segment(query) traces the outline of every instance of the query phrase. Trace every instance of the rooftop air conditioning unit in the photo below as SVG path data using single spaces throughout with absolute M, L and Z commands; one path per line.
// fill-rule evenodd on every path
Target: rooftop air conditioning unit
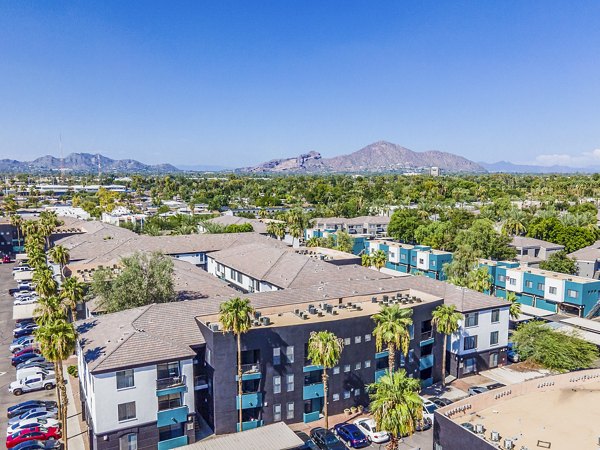
M 500 441 L 500 437 L 499 432 L 495 431 L 492 431 L 490 437 L 491 441 L 495 442 L 499 442 Z
M 475 427 L 475 431 L 477 434 L 481 434 L 484 433 L 484 428 L 482 424 L 476 424 Z
M 506 450 L 511 450 L 514 448 L 514 444 L 513 440 L 509 439 L 505 439 L 503 448 Z
M 210 330 L 214 332 L 219 331 L 219 323 L 210 323 L 209 326 Z
M 265 316 L 266 317 L 261 317 L 262 324 L 266 326 L 266 325 L 270 325 L 271 321 L 270 322 L 270 318 Z

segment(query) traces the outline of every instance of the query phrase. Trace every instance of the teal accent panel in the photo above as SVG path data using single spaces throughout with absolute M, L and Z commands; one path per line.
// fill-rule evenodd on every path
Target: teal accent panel
M 375 371 L 375 380 L 373 381 L 377 382 L 381 377 L 387 373 L 387 369 L 382 369 Z
M 157 397 L 172 394 L 183 392 L 187 391 L 187 387 L 186 385 L 182 385 L 180 386 L 172 387 L 170 388 L 157 390 L 156 393 Z
M 435 343 L 434 342 L 434 337 L 431 337 L 431 338 L 424 340 L 420 342 L 420 346 L 424 346 Z
M 375 354 L 375 358 L 377 359 L 380 358 L 384 358 L 388 356 L 388 350 L 384 350 L 386 351 L 379 352 Z
M 262 376 L 261 372 L 253 372 L 255 373 L 250 373 L 242 374 L 242 380 L 249 380 L 260 379 Z M 238 380 L 238 376 L 236 374 L 236 381 Z
M 419 365 L 420 370 L 422 370 L 433 367 L 434 358 L 433 354 L 432 354 L 420 358 Z
M 320 412 L 318 411 L 314 411 L 316 412 L 304 413 L 303 415 L 303 419 L 304 423 L 314 422 L 315 421 L 319 420 L 320 416 Z
M 157 427 L 160 427 L 179 423 L 183 423 L 187 421 L 187 416 L 189 410 L 187 406 L 180 407 L 162 411 L 158 411 L 157 416 Z
M 538 299 L 537 298 L 535 307 L 540 308 L 549 311 L 553 312 L 557 312 L 557 305 L 548 301 L 544 299 Z
M 317 398 L 324 398 L 324 387 L 323 383 L 316 383 L 311 385 L 305 386 L 303 388 L 303 399 L 306 400 Z
M 242 409 L 246 409 L 250 408 L 261 407 L 262 405 L 262 393 L 257 392 L 255 393 L 248 393 L 242 395 Z M 239 409 L 239 400 L 237 395 L 236 398 L 236 409 Z
M 533 298 L 530 296 L 525 295 L 521 295 L 518 299 L 518 301 L 522 304 L 530 306 L 533 306 Z
M 262 420 L 253 420 L 255 421 L 242 422 L 242 431 L 245 431 L 251 429 L 253 429 L 264 426 L 264 421 Z M 241 424 L 237 423 L 236 428 L 239 433 L 240 430 L 240 425 Z
M 157 449 L 160 450 L 168 450 L 186 445 L 188 444 L 188 437 L 185 435 L 178 437 L 163 441 L 158 442 Z
M 303 367 L 303 371 L 304 373 L 319 370 L 323 371 L 323 366 L 317 365 L 309 365 Z
M 422 388 L 425 388 L 431 386 L 433 383 L 433 378 L 426 378 L 428 379 L 423 379 L 421 380 L 421 384 Z

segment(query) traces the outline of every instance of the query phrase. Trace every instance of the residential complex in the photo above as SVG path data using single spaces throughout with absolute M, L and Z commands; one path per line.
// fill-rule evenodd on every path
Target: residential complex
M 515 236 L 512 241 L 511 246 L 517 250 L 516 260 L 525 265 L 536 267 L 538 266 L 540 262 L 547 260 L 551 255 L 559 251 L 564 250 L 564 246 L 546 241 L 522 236 Z
M 316 237 L 322 237 L 338 231 L 343 231 L 353 235 L 363 235 L 371 237 L 382 237 L 387 235 L 387 228 L 391 218 L 387 216 L 360 216 L 362 217 L 348 218 L 335 217 L 327 218 L 318 218 L 312 219 L 312 228 L 307 229 L 305 233 L 305 238 Z

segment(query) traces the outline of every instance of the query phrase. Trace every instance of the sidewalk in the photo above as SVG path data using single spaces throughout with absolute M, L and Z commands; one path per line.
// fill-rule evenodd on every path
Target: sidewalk
M 80 417 L 73 393 L 73 389 L 79 389 L 76 384 L 71 382 L 71 377 L 68 375 L 67 370 L 68 364 L 64 364 L 63 368 L 65 376 L 67 396 L 68 400 L 67 413 L 67 426 L 69 450 L 86 450 L 85 439 L 87 439 L 87 430 L 83 433 L 80 424 Z

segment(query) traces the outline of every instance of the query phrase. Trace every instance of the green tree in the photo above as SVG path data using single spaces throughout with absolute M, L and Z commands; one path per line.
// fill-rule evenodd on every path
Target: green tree
M 131 256 L 122 258 L 119 265 L 121 270 L 116 275 L 111 268 L 101 268 L 95 271 L 92 281 L 92 292 L 99 297 L 99 305 L 108 312 L 114 312 L 149 304 L 170 302 L 175 300 L 175 295 L 173 279 L 173 262 L 170 258 L 159 252 L 154 252 L 150 254 L 137 252 Z
M 443 270 L 446 276 L 451 283 L 460 286 L 467 286 L 468 276 L 471 272 L 477 268 L 479 253 L 470 246 L 468 245 L 461 245 L 452 256 L 452 262 L 443 265 Z
M 563 372 L 591 368 L 599 357 L 598 349 L 596 345 L 582 339 L 575 333 L 569 334 L 555 331 L 546 324 L 540 321 L 534 321 L 521 324 L 511 337 L 516 349 L 522 359 L 538 364 L 548 369 Z
M 339 230 L 336 234 L 336 248 L 342 252 L 351 253 L 354 245 L 354 241 L 352 237 L 347 233 Z
M 320 245 L 320 241 L 318 237 L 314 237 L 314 236 L 307 239 L 306 243 L 306 247 L 317 247 Z
M 545 261 L 540 262 L 539 267 L 544 270 L 546 270 L 568 274 L 574 275 L 578 272 L 577 265 L 575 259 L 569 258 L 566 251 L 562 250 L 554 253 Z
M 400 350 L 403 355 L 407 355 L 410 343 L 410 333 L 409 329 L 413 322 L 411 317 L 413 312 L 412 308 L 402 308 L 398 305 L 385 306 L 377 313 L 372 316 L 375 326 L 373 333 L 375 337 L 377 351 L 382 351 L 387 346 L 388 354 L 389 372 L 395 371 L 395 354 L 396 350 Z
M 313 331 L 310 336 L 308 344 L 308 352 L 307 356 L 313 365 L 321 366 L 323 368 L 322 377 L 324 392 L 324 400 L 323 411 L 325 422 L 325 428 L 329 429 L 328 424 L 328 377 L 327 370 L 336 366 L 339 362 L 343 348 L 343 340 L 339 338 L 331 332 L 327 331 L 321 331 L 317 332 Z
M 361 265 L 368 268 L 372 266 L 373 265 L 371 255 L 367 254 L 368 253 L 363 253 L 361 256 Z
M 10 223 L 16 228 L 17 234 L 17 238 L 18 246 L 21 246 L 21 237 L 22 231 L 21 227 L 22 227 L 24 221 L 23 221 L 22 217 L 16 214 L 11 214 L 10 217 Z
M 76 306 L 83 301 L 86 290 L 86 284 L 78 280 L 74 277 L 68 277 L 63 283 L 61 287 L 60 297 L 65 305 L 70 310 L 72 321 L 76 320 Z
M 455 305 L 440 305 L 432 312 L 432 322 L 437 332 L 444 335 L 444 342 L 442 356 L 442 386 L 445 387 L 446 371 L 446 357 L 448 346 L 448 337 L 458 331 L 459 323 L 462 319 L 462 314 L 456 310 Z
M 506 301 L 510 302 L 509 313 L 510 317 L 514 320 L 518 319 L 521 313 L 521 304 L 518 300 L 515 292 L 509 291 L 506 294 Z
M 58 284 L 54 278 L 54 273 L 49 267 L 45 266 L 44 268 L 36 268 L 32 276 L 32 280 L 36 285 L 35 289 L 38 294 L 42 297 L 48 297 L 57 294 Z
M 418 379 L 407 377 L 404 369 L 398 371 L 384 374 L 377 382 L 368 386 L 368 390 L 371 397 L 370 410 L 377 425 L 377 429 L 389 431 L 390 441 L 386 448 L 390 450 L 397 449 L 399 439 L 415 432 L 417 424 L 422 421 L 423 413 L 423 405 L 418 393 L 420 389 L 420 383 Z
M 469 229 L 460 231 L 456 238 L 456 243 L 457 247 L 468 245 L 483 258 L 497 260 L 511 260 L 516 256 L 516 252 L 515 248 L 509 245 L 512 241 L 511 237 L 495 231 L 493 222 L 488 219 L 476 219 Z
M 48 253 L 50 258 L 54 263 L 59 265 L 60 269 L 61 276 L 64 280 L 65 275 L 64 272 L 64 268 L 70 261 L 70 255 L 68 250 L 64 246 L 60 245 L 56 245 L 50 249 Z
M 387 255 L 385 251 L 381 250 L 376 250 L 371 256 L 371 262 L 374 267 L 379 271 L 381 271 L 381 268 L 385 267 L 385 266 L 387 262 Z
M 416 210 L 412 209 L 398 209 L 393 213 L 388 226 L 388 235 L 389 235 L 403 242 L 411 243 L 415 242 L 415 234 L 418 227 L 427 223 L 427 221 L 421 218 Z
M 240 431 L 243 431 L 242 406 L 242 381 L 241 348 L 241 335 L 248 332 L 251 328 L 252 324 L 252 317 L 254 310 L 250 303 L 250 299 L 242 299 L 238 297 L 221 304 L 220 307 L 219 319 L 223 327 L 223 333 L 232 332 L 235 336 L 237 344 L 237 370 L 238 392 L 238 415 Z

